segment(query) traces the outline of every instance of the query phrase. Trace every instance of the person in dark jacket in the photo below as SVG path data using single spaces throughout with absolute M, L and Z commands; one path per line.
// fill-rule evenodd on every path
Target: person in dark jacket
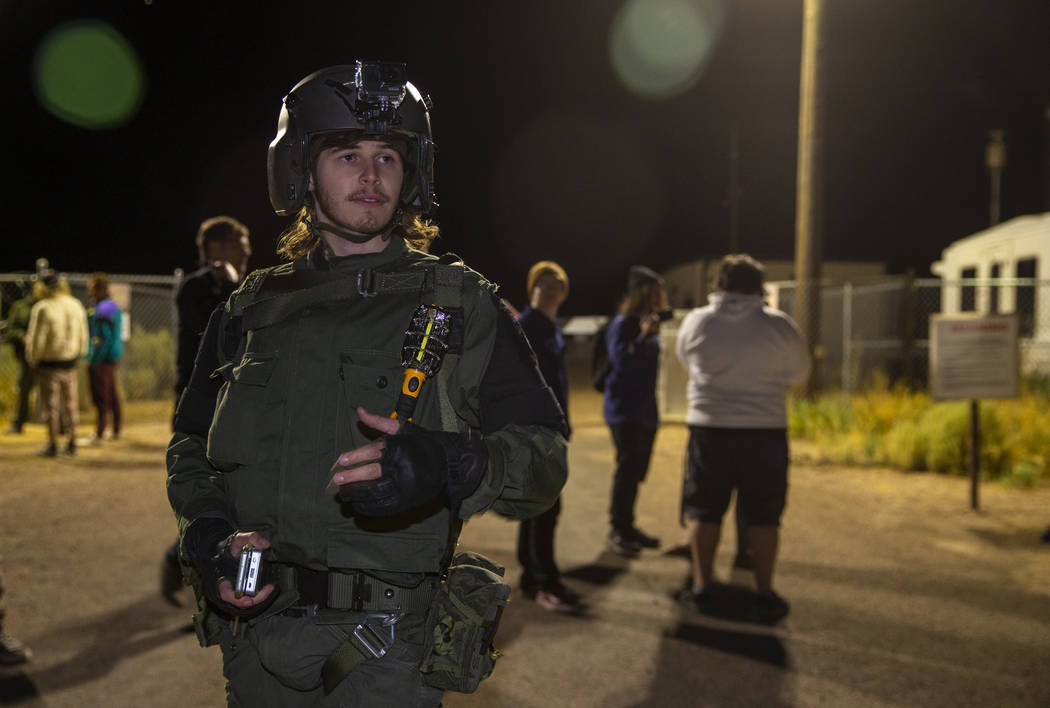
M 19 366 L 17 403 L 14 407 L 14 414 L 9 427 L 5 430 L 5 434 L 21 434 L 25 423 L 29 421 L 29 395 L 34 383 L 33 372 L 26 359 L 25 337 L 27 333 L 31 311 L 36 298 L 28 291 L 25 296 L 13 302 L 8 312 L 3 340 L 10 343 Z
M 215 216 L 200 223 L 196 237 L 200 267 L 184 277 L 178 288 L 176 302 L 178 316 L 175 394 L 177 403 L 190 378 L 202 335 L 212 312 L 229 298 L 246 274 L 248 261 L 252 253 L 248 227 L 230 216 Z
M 657 548 L 660 540 L 641 531 L 635 524 L 634 510 L 640 484 L 646 475 L 659 422 L 656 398 L 656 387 L 661 347 L 659 332 L 661 313 L 667 311 L 668 303 L 663 278 L 647 267 L 635 265 L 629 269 L 627 294 L 621 304 L 619 313 L 610 324 L 606 334 L 607 350 L 611 369 L 605 384 L 603 410 L 616 450 L 616 460 L 610 508 L 610 530 L 607 540 L 608 548 L 619 555 L 635 556 L 644 548 Z
M 540 371 L 568 419 L 568 380 L 566 346 L 557 318 L 558 310 L 568 296 L 569 280 L 563 268 L 554 261 L 539 261 L 531 267 L 527 276 L 527 288 L 529 303 L 517 318 L 537 358 Z M 555 561 L 554 535 L 561 504 L 560 497 L 551 508 L 540 515 L 520 521 L 517 554 L 522 568 L 521 585 L 523 593 L 545 609 L 562 612 L 576 611 L 580 606 L 580 595 L 562 583 L 560 572 Z
M 195 241 L 198 251 L 199 267 L 181 280 L 176 296 L 176 304 L 178 317 L 177 332 L 175 390 L 176 407 L 189 381 L 203 334 L 211 314 L 225 303 L 245 277 L 248 261 L 252 253 L 247 226 L 230 216 L 217 216 L 205 220 L 199 226 Z M 176 542 L 166 550 L 160 572 L 161 595 L 171 604 L 179 605 L 179 593 L 183 587 L 182 576 L 178 563 Z

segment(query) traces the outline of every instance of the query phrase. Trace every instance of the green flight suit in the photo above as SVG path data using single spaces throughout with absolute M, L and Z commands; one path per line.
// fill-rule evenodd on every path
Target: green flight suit
M 423 301 L 454 309 L 454 343 L 439 373 L 425 382 L 412 421 L 426 429 L 482 433 L 490 459 L 480 486 L 461 503 L 460 519 L 490 509 L 516 520 L 543 512 L 556 500 L 566 476 L 566 443 L 560 427 L 526 413 L 553 400 L 512 317 L 500 306 L 494 286 L 461 264 L 444 264 L 394 238 L 383 252 L 337 259 L 330 265 L 317 255 L 249 276 L 227 304 L 214 337 L 206 335 L 196 368 L 214 368 L 213 381 L 221 385 L 209 431 L 178 423 L 168 451 L 168 494 L 182 533 L 197 519 L 221 518 L 238 530 L 257 531 L 270 540 L 272 560 L 318 571 L 358 569 L 386 582 L 409 588 L 441 571 L 450 532 L 449 508 L 441 501 L 390 519 L 360 519 L 325 489 L 337 456 L 370 442 L 358 425 L 357 406 L 388 416 L 396 405 L 402 383 L 401 349 L 412 313 Z M 202 644 L 222 643 L 231 705 L 416 705 L 437 705 L 441 694 L 422 685 L 419 673 L 403 669 L 418 666 L 423 615 L 408 614 L 397 626 L 396 652 L 362 664 L 323 702 L 313 670 L 363 615 L 336 611 L 294 620 L 281 613 L 297 602 L 295 591 L 283 591 L 263 614 L 250 620 L 244 638 L 231 636 L 228 624 L 201 598 L 197 625 Z M 218 341 L 218 352 L 205 352 L 208 341 Z M 512 374 L 489 384 L 505 368 Z

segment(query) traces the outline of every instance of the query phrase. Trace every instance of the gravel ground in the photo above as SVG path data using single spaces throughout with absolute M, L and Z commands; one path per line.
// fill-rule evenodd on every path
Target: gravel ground
M 557 542 L 565 580 L 585 596 L 589 607 L 581 616 L 554 615 L 514 593 L 496 642 L 505 652 L 494 674 L 474 695 L 448 694 L 445 706 L 525 707 L 572 706 L 1050 706 L 1050 546 L 1037 540 L 1050 521 L 1050 488 L 1015 490 L 990 482 L 981 488 L 981 512 L 970 511 L 966 479 L 872 469 L 794 466 L 775 585 L 792 604 L 792 614 L 775 628 L 711 619 L 676 604 L 671 597 L 688 571 L 676 514 L 686 428 L 673 422 L 663 426 L 638 506 L 640 527 L 663 538 L 662 547 L 630 562 L 603 551 L 612 451 L 595 393 L 574 391 L 570 481 L 565 489 Z M 42 426 L 29 426 L 26 435 L 0 438 L 0 550 L 4 555 L 9 612 L 5 628 L 34 648 L 32 663 L 0 671 L 0 703 L 32 707 L 224 705 L 220 653 L 199 648 L 188 628 L 188 611 L 166 605 L 158 595 L 158 568 L 175 529 L 164 491 L 163 449 L 168 439 L 168 411 L 162 406 L 131 407 L 125 438 L 65 459 L 43 460 L 33 454 L 44 443 Z M 488 514 L 469 523 L 460 544 L 506 564 L 508 580 L 516 584 L 516 524 Z M 726 575 L 734 532 L 727 523 L 719 565 Z

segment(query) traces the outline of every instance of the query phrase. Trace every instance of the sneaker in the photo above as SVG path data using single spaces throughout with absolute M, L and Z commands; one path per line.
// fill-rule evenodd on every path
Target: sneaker
M 76 453 L 76 445 L 75 441 L 70 440 L 63 450 L 63 454 L 70 456 L 74 456 Z
M 711 582 L 698 591 L 693 590 L 690 579 L 685 586 L 675 594 L 675 600 L 679 603 L 694 608 L 702 614 L 720 617 L 727 616 L 730 611 L 729 592 L 728 587 L 719 582 Z
M 609 533 L 606 543 L 608 549 L 617 554 L 626 557 L 637 557 L 641 551 L 641 546 L 637 541 L 614 530 Z
M 160 572 L 160 588 L 162 597 L 170 604 L 176 607 L 181 607 L 183 604 L 179 595 L 184 586 L 182 574 L 177 562 L 166 556 L 162 561 Z
M 749 609 L 748 619 L 764 624 L 774 625 L 790 613 L 790 605 L 780 596 L 771 590 L 757 592 Z
M 18 434 L 22 434 L 22 426 L 13 423 L 3 432 L 8 435 Z
M 21 642 L 10 635 L 0 632 L 0 666 L 11 666 L 21 664 L 26 662 L 30 659 L 32 654 L 30 650 L 24 646 Z
M 640 547 L 652 549 L 659 547 L 660 541 L 658 538 L 647 535 L 639 529 L 634 526 L 627 534 L 629 538 L 637 543 Z
M 537 591 L 534 597 L 535 602 L 546 610 L 557 612 L 572 612 L 578 610 L 580 606 L 580 595 L 559 582 Z
M 37 452 L 37 456 L 48 457 L 57 457 L 57 450 L 56 445 L 50 444 Z

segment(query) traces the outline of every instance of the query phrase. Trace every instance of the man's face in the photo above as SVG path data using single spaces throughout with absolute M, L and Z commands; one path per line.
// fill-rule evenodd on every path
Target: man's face
M 383 229 L 389 222 L 397 207 L 404 175 L 402 159 L 398 151 L 388 143 L 374 140 L 363 140 L 346 147 L 328 148 L 319 154 L 314 172 L 311 176 L 309 189 L 314 193 L 317 219 L 323 223 L 333 224 L 359 234 L 374 234 Z
M 240 235 L 242 236 L 229 238 L 223 242 L 209 244 L 209 263 L 228 263 L 232 265 L 242 279 L 247 269 L 247 264 L 252 252 L 248 235 Z
M 530 296 L 530 305 L 535 309 L 545 309 L 552 308 L 557 309 L 564 301 L 566 296 L 564 283 L 553 273 L 545 272 L 538 276 L 535 281 Z

